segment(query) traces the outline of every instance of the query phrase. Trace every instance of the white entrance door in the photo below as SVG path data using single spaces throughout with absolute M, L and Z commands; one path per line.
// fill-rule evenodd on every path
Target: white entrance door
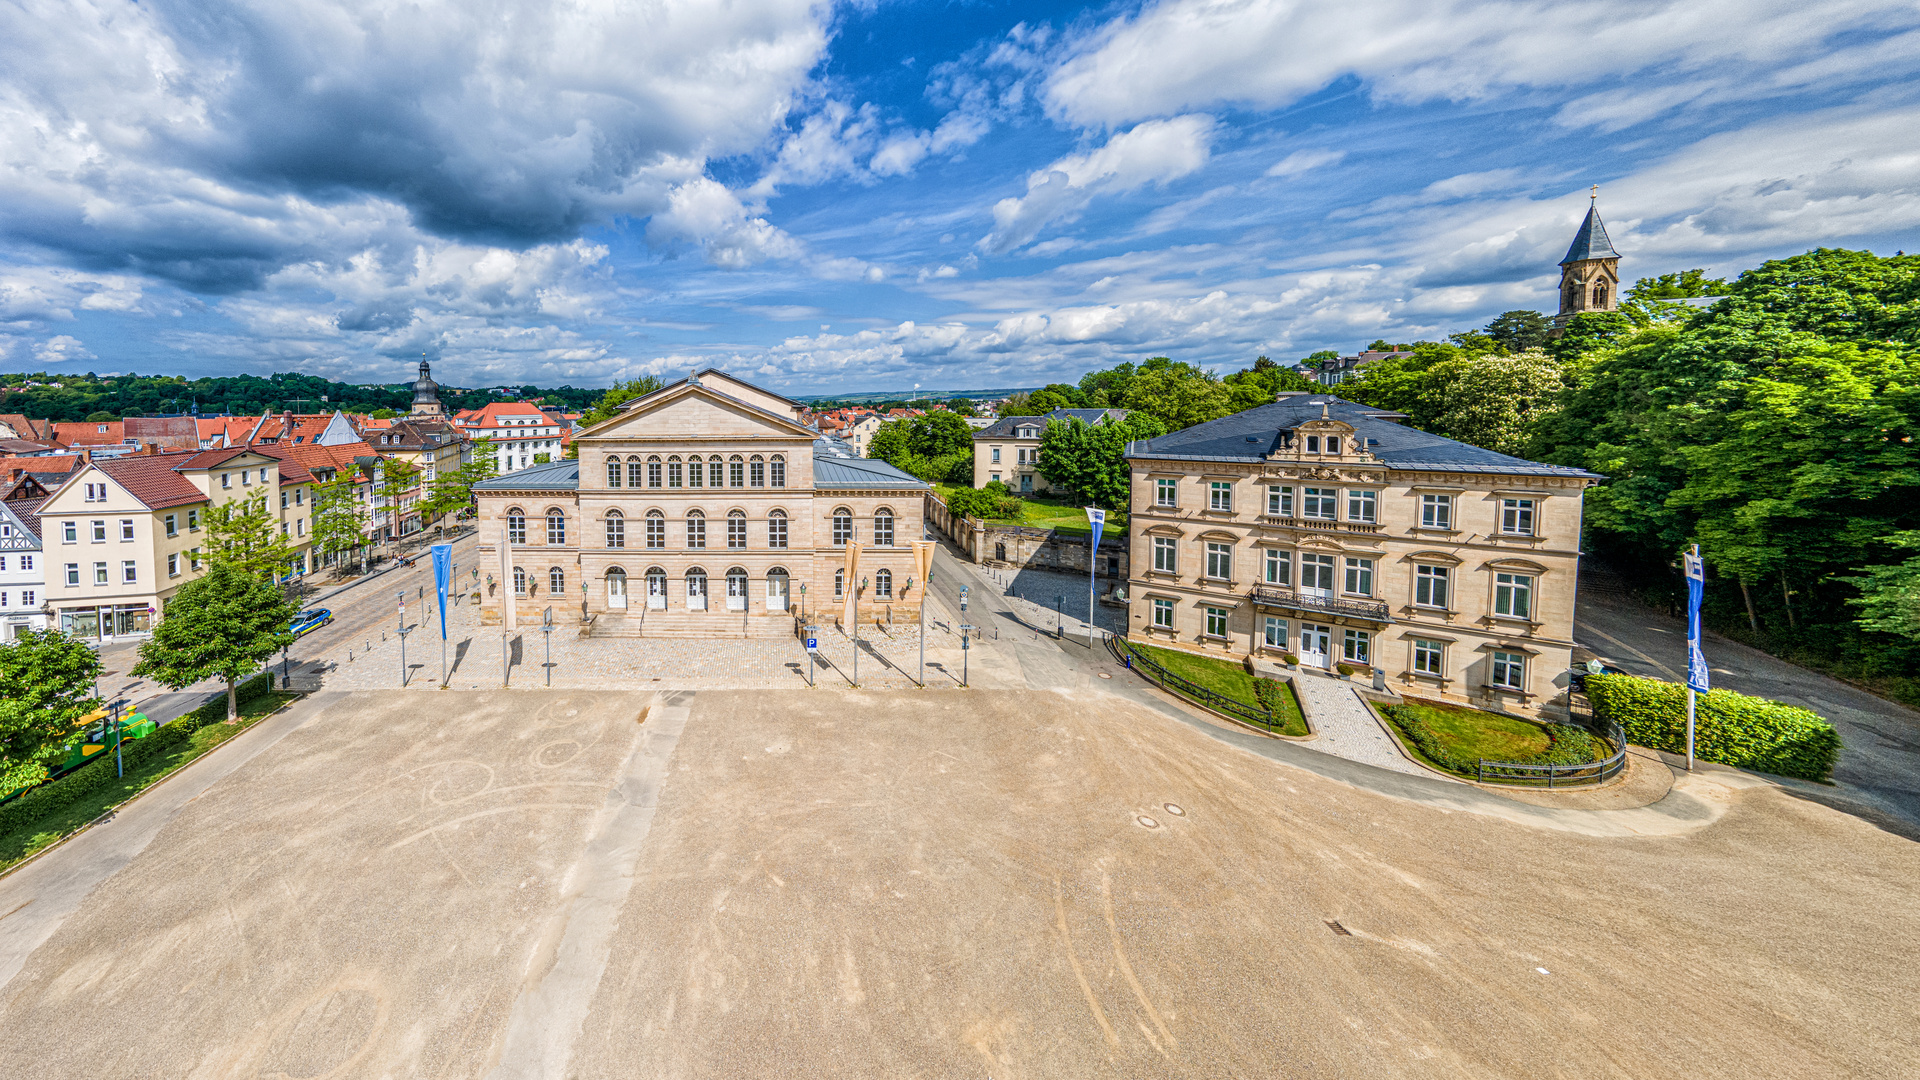
M 749 580 L 745 572 L 729 572 L 726 579 L 726 606 L 728 611 L 746 611 L 748 604 L 748 596 Z
M 665 573 L 650 573 L 647 577 L 647 606 L 649 610 L 664 610 L 667 605 L 667 579 Z
M 708 609 L 707 588 L 707 578 L 703 575 L 690 575 L 686 578 L 687 594 L 687 609 L 691 611 L 704 611 Z
M 1301 559 L 1301 579 L 1300 590 L 1307 595 L 1329 597 L 1335 596 L 1335 561 L 1333 556 L 1302 553 Z
M 772 611 L 788 611 L 790 579 L 787 575 L 778 574 L 767 577 L 767 610 Z
M 625 610 L 627 606 L 626 579 L 625 574 L 616 570 L 608 572 L 606 577 L 607 601 L 610 610 Z
M 1328 667 L 1333 628 L 1327 626 L 1303 623 L 1300 641 L 1300 657 L 1302 665 L 1324 668 Z

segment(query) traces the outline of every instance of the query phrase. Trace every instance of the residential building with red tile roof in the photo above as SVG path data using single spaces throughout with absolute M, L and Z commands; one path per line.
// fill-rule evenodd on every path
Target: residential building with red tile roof
M 551 416 L 530 402 L 491 402 L 479 410 L 463 410 L 455 415 L 454 422 L 468 440 L 490 439 L 502 474 L 530 467 L 544 453 L 548 462 L 564 458 L 572 436 L 572 425 Z
M 118 447 L 125 445 L 122 420 L 92 422 L 56 422 L 52 424 L 52 440 L 64 446 L 80 448 Z
M 41 441 L 50 440 L 52 436 L 51 421 L 33 420 L 21 414 L 0 414 L 0 437 Z
M 283 536 L 296 555 L 288 571 L 303 574 L 309 567 L 312 474 L 301 462 L 245 446 L 204 450 L 133 454 L 88 460 L 53 489 L 39 508 L 47 572 L 46 597 L 60 629 L 84 637 L 106 638 L 145 634 L 180 586 L 204 571 L 205 514 L 211 507 L 239 499 L 260 499 L 278 519 Z

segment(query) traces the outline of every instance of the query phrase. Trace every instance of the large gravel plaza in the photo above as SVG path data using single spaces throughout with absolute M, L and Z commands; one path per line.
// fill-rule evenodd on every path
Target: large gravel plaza
M 1359 783 L 1268 757 L 1101 690 L 798 691 L 320 693 L 239 738 L 225 775 L 147 800 L 0 883 L 0 1058 L 39 1077 L 1435 1077 L 1897 1077 L 1920 1055 L 1912 1008 L 1920 989 L 1920 860 L 1911 841 L 1728 769 L 1683 778 L 1660 804 L 1634 811 L 1544 810 L 1340 762 Z M 71 878 L 91 866 L 103 877 L 80 901 Z

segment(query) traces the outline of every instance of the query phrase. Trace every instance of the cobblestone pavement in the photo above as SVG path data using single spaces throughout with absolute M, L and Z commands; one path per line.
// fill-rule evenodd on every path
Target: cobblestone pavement
M 986 566 L 974 566 L 976 575 L 998 587 L 1000 594 L 1023 621 L 1040 630 L 1051 631 L 1063 623 L 1068 636 L 1085 637 L 1089 599 L 1088 577 L 1077 574 L 1027 569 L 1015 570 Z M 1117 634 L 1125 633 L 1127 612 L 1124 607 L 1099 605 L 1097 626 Z M 1102 596 L 1111 590 L 1113 581 L 1109 579 L 1098 582 Z
M 1306 745 L 1310 748 L 1373 766 L 1414 775 L 1431 776 L 1436 775 L 1408 760 L 1349 684 L 1330 678 L 1303 672 L 1293 683 L 1309 711 L 1319 739 Z

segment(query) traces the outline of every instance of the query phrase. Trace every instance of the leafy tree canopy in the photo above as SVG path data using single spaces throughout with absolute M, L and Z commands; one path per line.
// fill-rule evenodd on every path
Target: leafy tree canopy
M 247 573 L 272 582 L 289 572 L 293 551 L 287 539 L 280 531 L 280 522 L 269 506 L 265 492 L 250 498 L 238 498 L 210 506 L 204 515 L 208 532 L 206 549 L 209 560 L 225 562 Z
M 1152 438 L 1166 433 L 1166 427 L 1148 413 L 1130 413 L 1125 419 L 1089 425 L 1078 418 L 1050 421 L 1042 437 L 1038 470 L 1056 487 L 1063 488 L 1076 498 L 1106 509 L 1126 510 L 1130 504 L 1130 466 L 1124 455 L 1129 441 Z
M 279 588 L 224 561 L 213 563 L 207 575 L 183 585 L 168 605 L 151 638 L 140 646 L 140 659 L 131 673 L 176 690 L 208 678 L 221 678 L 227 685 L 229 723 L 238 718 L 236 684 L 261 668 L 280 649 L 294 640 L 288 628 L 296 609 Z
M 101 706 L 95 688 L 102 668 L 97 654 L 82 641 L 61 632 L 28 630 L 0 648 L 0 794 L 43 780 L 51 763 L 55 763 L 82 731 L 82 720 Z
M 588 427 L 610 418 L 618 412 L 621 405 L 636 398 L 653 393 L 663 388 L 663 381 L 653 376 L 643 376 L 617 384 L 600 395 L 579 421 L 583 427 Z

